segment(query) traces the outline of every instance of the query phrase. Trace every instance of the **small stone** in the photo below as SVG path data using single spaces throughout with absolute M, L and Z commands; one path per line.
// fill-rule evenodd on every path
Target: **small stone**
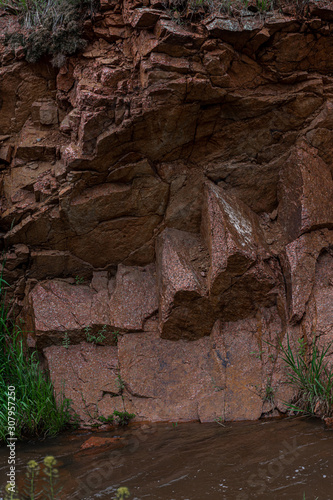
M 80 450 L 89 450 L 104 447 L 102 448 L 116 447 L 118 448 L 124 446 L 122 443 L 122 438 L 119 437 L 115 438 L 102 437 L 92 436 L 80 446 Z
M 333 417 L 328 417 L 324 418 L 324 420 L 325 424 L 328 429 L 333 429 Z

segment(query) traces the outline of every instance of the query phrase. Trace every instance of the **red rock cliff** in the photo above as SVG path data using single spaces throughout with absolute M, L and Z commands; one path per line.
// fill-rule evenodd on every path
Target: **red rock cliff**
M 329 7 L 311 7 L 305 19 L 279 14 L 263 17 L 248 13 L 237 19 L 211 15 L 199 23 L 177 24 L 159 0 L 101 0 L 101 11 L 86 29 L 90 41 L 84 53 L 68 59 L 58 72 L 49 63 L 28 64 L 3 48 L 0 72 L 0 162 L 2 247 L 6 250 L 5 278 L 14 285 L 15 309 L 26 320 L 30 344 L 43 351 L 57 390 L 63 387 L 83 419 L 96 410 L 106 417 L 116 408 L 135 412 L 140 420 L 255 419 L 266 413 L 284 411 L 283 401 L 292 395 L 277 350 L 268 344 L 304 336 L 310 342 L 315 334 L 321 346 L 333 338 L 333 145 L 333 10 Z M 100 345 L 90 345 L 83 341 L 102 332 Z M 62 345 L 66 331 L 72 343 L 67 350 Z M 273 388 L 274 398 L 268 397 L 268 387 Z

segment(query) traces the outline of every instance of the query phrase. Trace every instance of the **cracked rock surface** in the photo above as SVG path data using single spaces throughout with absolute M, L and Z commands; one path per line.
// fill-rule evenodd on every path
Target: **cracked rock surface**
M 126 409 L 142 420 L 175 420 L 253 419 L 286 411 L 283 402 L 293 397 L 278 348 L 271 347 L 288 340 L 295 349 L 300 336 L 321 346 L 333 341 L 333 59 L 333 12 L 331 2 L 309 2 L 306 18 L 287 9 L 265 17 L 244 10 L 240 18 L 212 14 L 180 25 L 161 0 L 101 0 L 101 10 L 88 30 L 86 50 L 68 58 L 59 70 L 45 60 L 31 66 L 0 41 L 0 241 L 5 257 L 3 277 L 12 286 L 8 291 L 13 315 L 25 321 L 29 346 L 37 348 L 45 359 L 57 392 L 73 399 L 75 410 L 86 423 L 100 414 L 107 418 L 114 409 Z M 12 20 L 6 15 L 0 17 L 1 34 Z M 267 400 L 267 386 L 273 389 L 274 398 Z

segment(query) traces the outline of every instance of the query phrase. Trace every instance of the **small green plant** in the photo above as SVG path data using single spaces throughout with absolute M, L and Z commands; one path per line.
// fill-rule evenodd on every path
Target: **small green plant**
M 115 418 L 116 423 L 121 426 L 125 426 L 128 425 L 131 419 L 135 418 L 136 415 L 132 413 L 130 413 L 126 411 L 122 412 L 115 410 L 113 414 Z
M 267 383 L 265 388 L 264 397 L 264 401 L 268 402 L 273 403 L 274 399 L 274 390 L 272 386 L 271 385 L 269 380 L 267 380 Z
M 222 13 L 231 15 L 238 14 L 239 15 L 244 9 L 248 9 L 249 5 L 249 0 L 168 0 L 168 8 L 170 16 L 179 24 L 183 24 L 187 21 L 206 16 L 213 13 L 218 14 Z M 278 4 L 277 0 L 256 0 L 256 4 L 254 7 L 251 2 L 251 9 L 261 14 L 265 14 L 274 9 Z M 307 2 L 310 0 L 297 0 L 297 2 Z
M 266 382 L 265 386 L 261 385 L 256 385 L 254 386 L 256 390 L 256 394 L 262 398 L 263 402 L 267 402 L 272 404 L 274 403 L 274 399 L 275 391 L 272 385 L 271 384 L 271 377 L 268 377 L 266 381 Z
M 98 331 L 96 335 L 92 334 L 91 332 L 91 328 L 90 326 L 86 326 L 84 330 L 86 335 L 86 338 L 87 342 L 91 343 L 98 344 L 102 343 L 105 339 L 106 338 L 105 333 L 106 333 L 107 325 L 104 325 L 101 330 Z
M 29 500 L 33 500 L 37 498 L 36 491 L 36 482 L 38 478 L 40 470 L 40 467 L 38 463 L 34 460 L 30 460 L 27 465 L 27 469 L 26 476 L 27 480 L 24 487 L 24 491 L 23 491 Z
M 104 424 L 108 424 L 112 425 L 114 422 L 114 415 L 109 415 L 107 418 L 103 416 L 99 416 L 98 419 L 98 420 Z
M 277 356 L 272 353 L 268 354 L 268 353 L 269 352 L 264 349 L 260 349 L 257 351 L 251 351 L 250 354 L 251 355 L 255 356 L 258 359 L 262 360 L 264 354 L 267 354 L 268 359 L 272 360 L 272 362 L 275 358 Z M 270 344 L 266 342 L 266 343 L 270 345 Z
M 262 355 L 266 352 L 263 350 L 259 349 L 259 351 L 251 351 L 250 354 L 255 356 L 258 359 L 262 359 Z
M 268 11 L 273 9 L 273 1 L 271 0 L 257 0 L 257 7 L 259 11 L 260 12 L 264 13 Z
M 47 477 L 43 479 L 46 481 L 48 490 L 47 493 L 49 500 L 54 500 L 61 490 L 58 485 L 58 481 L 59 477 L 58 469 L 56 469 L 57 460 L 52 456 L 47 456 L 44 460 L 44 472 Z
M 136 415 L 130 413 L 126 411 L 122 412 L 115 410 L 114 410 L 113 414 L 108 416 L 107 418 L 103 416 L 99 416 L 98 419 L 102 424 L 117 425 L 124 426 L 128 425 L 131 419 L 135 418 Z
M 214 421 L 218 424 L 224 427 L 225 427 L 223 416 L 222 418 L 221 416 L 214 419 Z
M 4 500 L 20 500 L 16 492 L 15 490 L 14 492 L 12 487 L 8 482 L 7 484 L 4 491 Z
M 17 491 L 13 492 L 10 483 L 7 484 L 3 491 L 3 500 L 35 500 L 39 499 L 44 500 L 58 500 L 62 489 L 60 485 L 60 478 L 58 469 L 56 468 L 57 462 L 54 456 L 45 456 L 42 466 L 34 460 L 30 460 L 27 465 L 27 470 L 25 480 L 21 491 Z M 121 487 L 117 489 L 115 500 L 123 500 L 130 497 L 130 493 L 127 487 Z M 40 489 L 41 481 L 37 484 L 39 477 L 44 481 L 42 488 Z
M 68 335 L 68 331 L 67 333 L 66 331 L 63 337 L 62 344 L 64 348 L 65 346 L 65 349 L 68 349 L 70 345 L 70 339 Z
M 174 422 L 173 424 L 172 422 L 172 427 L 175 428 L 177 428 L 178 424 L 178 422 Z
M 84 411 L 91 421 L 98 419 L 98 406 L 97 404 L 93 414 L 90 412 L 89 407 L 85 399 L 82 391 L 80 391 L 81 397 L 84 407 Z
M 130 492 L 128 488 L 126 487 L 121 487 L 117 489 L 115 500 L 124 500 L 130 497 Z
M 112 337 L 115 345 L 117 345 L 120 337 L 123 335 L 118 332 L 120 331 L 115 331 L 113 332 L 112 333 Z
M 56 500 L 62 489 L 59 485 L 59 474 L 56 468 L 57 460 L 52 456 L 47 456 L 44 460 L 42 468 L 35 460 L 30 460 L 27 465 L 27 470 L 25 480 L 22 488 L 22 492 L 18 491 L 14 493 L 9 489 L 8 485 L 5 487 L 4 500 L 23 500 L 27 499 L 32 500 L 36 500 L 40 498 L 44 500 Z M 41 490 L 38 491 L 38 485 L 37 481 L 41 475 L 42 473 L 42 479 L 44 483 Z
M 120 374 L 120 372 L 117 377 L 117 384 L 120 392 L 122 393 L 125 388 L 125 384 Z
M 80 275 L 76 275 L 75 278 L 75 284 L 78 285 L 79 285 L 84 283 L 84 278 L 79 276 Z
M 104 341 L 106 337 L 105 334 L 107 329 L 107 325 L 103 325 L 102 329 L 97 332 L 97 342 L 100 343 Z

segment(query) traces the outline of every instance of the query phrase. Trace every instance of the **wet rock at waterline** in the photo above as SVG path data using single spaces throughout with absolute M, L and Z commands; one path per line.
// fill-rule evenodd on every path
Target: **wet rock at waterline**
M 72 408 L 79 416 L 82 421 L 92 421 L 100 415 L 106 418 L 115 410 L 122 411 L 124 407 L 118 380 L 119 366 L 116 347 L 108 346 L 101 347 L 86 343 L 69 346 L 68 348 L 55 346 L 44 349 L 44 353 L 50 374 L 56 393 L 72 400 Z

